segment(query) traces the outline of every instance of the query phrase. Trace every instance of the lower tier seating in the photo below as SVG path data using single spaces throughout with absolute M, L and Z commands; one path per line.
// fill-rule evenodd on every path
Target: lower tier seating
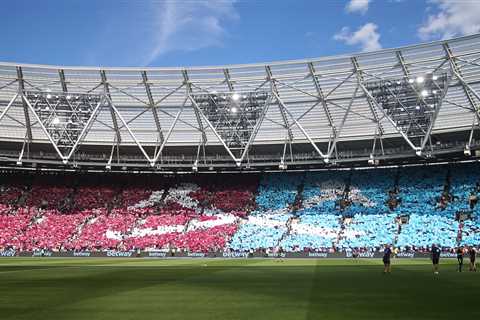
M 292 252 L 341 250 L 379 248 L 386 243 L 404 249 L 424 250 L 434 243 L 446 248 L 480 244 L 480 165 L 476 163 L 365 170 L 338 170 L 298 173 L 231 176 L 162 177 L 160 182 L 151 181 L 143 186 L 141 182 L 132 179 L 132 185 L 108 177 L 95 179 L 102 184 L 94 184 L 90 178 L 84 184 L 82 178 L 42 175 L 40 179 L 10 178 L 0 184 L 0 250 L 8 248 L 31 251 L 36 250 L 181 250 L 206 252 L 226 250 L 241 251 L 263 250 L 268 251 L 282 250 Z M 63 186 L 60 181 L 76 181 Z

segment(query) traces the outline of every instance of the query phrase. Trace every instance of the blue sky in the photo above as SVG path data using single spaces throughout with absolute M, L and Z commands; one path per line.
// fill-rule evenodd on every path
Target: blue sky
M 43 0 L 2 1 L 0 16 L 0 26 L 2 33 L 0 44 L 0 61 L 63 65 L 132 66 L 176 66 L 233 64 L 304 58 L 372 50 L 399 46 L 480 32 L 480 0 L 258 0 Z

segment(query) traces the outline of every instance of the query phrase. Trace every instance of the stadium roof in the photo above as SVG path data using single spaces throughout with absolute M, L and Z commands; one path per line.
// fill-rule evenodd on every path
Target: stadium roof
M 155 170 L 180 167 L 197 169 L 217 167 L 241 168 L 314 165 L 323 166 L 345 162 L 391 160 L 406 158 L 423 159 L 437 157 L 441 154 L 473 153 L 477 145 L 480 114 L 480 34 L 455 39 L 375 52 L 302 60 L 240 65 L 178 68 L 114 68 L 70 67 L 0 63 L 0 152 L 3 165 L 42 165 L 68 167 L 115 167 Z

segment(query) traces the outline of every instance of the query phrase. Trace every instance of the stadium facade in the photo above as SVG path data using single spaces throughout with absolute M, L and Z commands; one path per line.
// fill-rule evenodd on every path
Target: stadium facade
M 169 68 L 116 68 L 68 67 L 6 63 L 0 63 L 0 163 L 1 167 L 100 170 L 131 170 L 148 172 L 295 169 L 437 161 L 465 159 L 480 155 L 480 34 L 455 39 L 361 54 L 269 63 L 207 67 Z

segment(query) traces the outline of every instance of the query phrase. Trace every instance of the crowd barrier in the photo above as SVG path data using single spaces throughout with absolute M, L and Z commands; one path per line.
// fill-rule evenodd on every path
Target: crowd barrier
M 57 252 L 47 251 L 39 252 L 6 250 L 0 252 L 0 257 L 55 257 L 59 258 L 64 257 L 70 257 L 75 258 L 95 257 L 134 258 L 304 258 L 327 259 L 362 259 L 369 258 L 380 259 L 384 256 L 382 252 L 362 252 L 358 253 L 346 252 L 337 252 L 333 253 L 319 252 L 305 252 L 267 253 L 256 252 L 252 253 L 236 252 L 211 252 L 207 253 L 195 252 L 180 252 L 174 253 L 162 251 L 114 251 L 116 250 L 99 252 L 89 251 L 75 251 Z M 421 252 L 400 252 L 394 258 L 402 259 L 409 258 L 430 258 L 430 254 Z M 441 258 L 456 258 L 456 254 L 451 252 L 441 252 Z

